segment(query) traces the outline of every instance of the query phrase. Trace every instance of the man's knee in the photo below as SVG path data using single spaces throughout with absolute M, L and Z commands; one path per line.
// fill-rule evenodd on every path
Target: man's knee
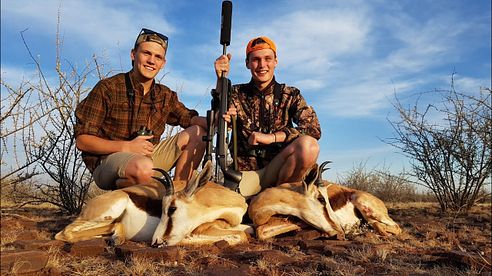
M 297 138 L 294 142 L 296 142 L 296 146 L 295 151 L 296 159 L 302 162 L 305 166 L 309 166 L 313 165 L 316 161 L 320 150 L 319 145 L 316 139 L 308 135 L 304 135 Z
M 189 127 L 185 130 L 189 133 L 190 137 L 199 137 L 201 139 L 204 134 L 205 136 L 205 128 L 204 130 L 201 126 L 195 125 L 193 125 Z
M 206 134 L 206 130 L 200 126 L 196 125 L 194 125 L 190 127 L 193 135 L 192 136 L 192 140 L 196 143 L 200 144 L 204 144 L 204 142 L 203 138 Z
M 180 133 L 178 139 L 178 146 L 182 149 L 184 149 L 187 145 L 191 143 L 194 144 L 204 144 L 203 139 L 202 137 L 205 135 L 206 131 L 200 126 L 196 125 L 192 125 Z
M 130 161 L 126 169 L 126 176 L 129 180 L 135 184 L 144 184 L 150 182 L 151 178 L 153 174 L 153 163 L 151 159 L 143 156 L 139 156 Z

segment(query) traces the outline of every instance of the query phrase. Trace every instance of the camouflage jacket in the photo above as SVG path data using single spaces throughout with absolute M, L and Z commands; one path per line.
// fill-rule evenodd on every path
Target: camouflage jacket
M 309 135 L 316 139 L 320 139 L 321 135 L 320 125 L 316 114 L 312 107 L 308 105 L 298 89 L 284 84 L 278 84 L 274 79 L 270 85 L 262 92 L 257 89 L 252 81 L 246 84 L 239 84 L 232 87 L 230 98 L 230 105 L 237 109 L 237 121 L 238 163 L 240 170 L 256 170 L 265 166 L 286 146 L 301 135 Z M 254 132 L 272 133 L 278 131 L 282 131 L 286 134 L 286 138 L 285 142 L 277 143 L 264 146 L 251 146 L 248 142 L 248 137 Z M 281 91 L 280 98 L 275 105 L 275 85 L 280 85 Z

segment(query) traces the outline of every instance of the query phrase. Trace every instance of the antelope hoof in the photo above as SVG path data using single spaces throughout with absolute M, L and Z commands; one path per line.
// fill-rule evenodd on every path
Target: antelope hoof
M 161 238 L 157 238 L 152 241 L 152 245 L 151 246 L 156 248 L 160 248 L 166 246 L 167 244 L 167 242 Z
M 156 248 L 162 248 L 168 245 L 167 244 L 166 242 L 165 242 L 161 242 L 163 243 L 153 243 L 151 246 L 151 247 Z
M 120 237 L 116 235 L 112 235 L 110 239 L 109 240 L 109 244 L 107 245 L 114 247 L 114 246 L 118 246 L 124 243 L 125 241 L 125 239 Z

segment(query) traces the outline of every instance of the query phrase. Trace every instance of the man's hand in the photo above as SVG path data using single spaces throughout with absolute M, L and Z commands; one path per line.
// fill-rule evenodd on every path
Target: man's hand
M 223 116 L 224 120 L 228 123 L 231 123 L 231 118 L 232 116 L 236 116 L 237 115 L 237 111 L 235 107 L 233 105 L 232 108 L 231 106 L 225 114 L 223 114 Z
M 226 77 L 230 69 L 230 65 L 231 55 L 229 52 L 227 55 L 222 55 L 218 58 L 216 60 L 214 63 L 214 66 L 217 78 L 224 77 Z
M 266 145 L 271 144 L 275 142 L 275 135 L 273 134 L 266 134 L 259 132 L 254 132 L 249 136 L 248 141 L 248 143 L 251 145 L 259 145 L 261 144 Z
M 154 145 L 149 141 L 148 140 L 154 137 L 150 135 L 148 136 L 138 136 L 132 140 L 128 142 L 127 146 L 125 151 L 129 152 L 138 153 L 147 156 L 151 156 L 153 152 L 154 148 Z

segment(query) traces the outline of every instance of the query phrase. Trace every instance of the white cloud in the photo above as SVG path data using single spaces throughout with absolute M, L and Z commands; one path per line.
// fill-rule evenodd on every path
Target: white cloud
M 279 30 L 273 35 L 278 36 L 278 42 L 281 46 L 278 51 L 281 58 L 285 60 L 285 66 L 288 67 L 292 66 L 296 67 L 300 64 L 310 64 L 308 70 L 316 70 L 321 68 L 335 56 L 360 51 L 364 45 L 369 25 L 363 13 L 345 10 L 310 10 L 306 11 L 298 11 L 278 18 L 272 25 L 274 30 Z M 301 68 L 302 71 L 307 68 Z
M 189 79 L 180 75 L 175 75 L 171 74 L 166 76 L 162 81 L 162 83 L 174 90 L 178 91 L 184 95 L 191 97 L 198 97 L 203 96 L 210 97 L 210 91 L 212 88 L 212 84 L 215 88 L 215 83 L 213 83 L 196 79 Z
M 2 82 L 12 87 L 12 88 L 16 88 L 24 82 L 28 80 L 32 80 L 32 79 L 37 77 L 38 76 L 36 72 L 33 68 L 26 69 L 26 68 L 10 66 L 6 66 L 2 65 L 1 70 L 1 76 Z
M 460 76 L 459 74 L 455 76 L 454 85 L 455 85 L 455 89 L 457 92 L 466 93 L 474 93 L 474 94 L 479 92 L 482 87 L 482 89 L 487 88 L 491 89 L 491 79 L 482 79 Z M 449 85 L 451 81 L 449 75 L 446 80 Z
M 317 67 L 316 63 L 302 62 L 292 66 L 301 67 L 306 74 L 299 73 L 292 74 L 292 78 L 306 77 L 298 82 L 302 90 L 316 90 L 327 91 L 323 93 L 313 93 L 311 97 L 319 97 L 321 101 L 314 101 L 322 106 L 329 106 L 330 113 L 337 116 L 346 117 L 368 116 L 380 114 L 388 108 L 390 104 L 389 99 L 393 93 L 402 93 L 438 81 L 436 74 L 429 71 L 457 59 L 459 49 L 458 45 L 460 35 L 473 29 L 473 25 L 468 22 L 455 23 L 452 14 L 442 14 L 423 21 L 403 14 L 397 13 L 378 18 L 378 14 L 370 13 L 373 17 L 362 18 L 366 14 L 359 15 L 359 21 L 347 20 L 346 26 L 357 26 L 366 22 L 371 22 L 359 36 L 355 35 L 354 44 L 344 43 L 344 34 L 354 36 L 349 27 L 344 33 L 336 33 L 332 38 L 336 42 L 340 36 L 343 45 L 349 46 L 332 49 L 328 48 L 330 62 L 328 67 L 323 59 L 322 51 L 304 53 L 324 62 L 325 68 Z M 318 44 L 325 44 L 322 35 L 314 41 Z M 341 19 L 350 18 L 350 14 L 343 14 Z M 357 43 L 364 47 L 356 47 Z M 392 43 L 387 46 L 383 43 Z M 302 84 L 308 84 L 305 88 Z M 347 59 L 348 54 L 352 57 Z M 313 83 L 317 86 L 309 85 Z
M 296 87 L 301 87 L 305 90 L 318 90 L 322 89 L 325 85 L 325 84 L 324 80 L 316 79 L 302 79 L 293 81 L 293 85 Z
M 241 43 L 236 43 L 233 52 L 238 54 L 243 61 L 245 46 L 248 40 L 259 35 L 267 35 L 276 42 L 279 59 L 279 66 L 282 70 L 291 74 L 301 73 L 314 76 L 323 74 L 330 68 L 333 61 L 337 56 L 361 51 L 365 45 L 370 23 L 363 9 L 352 10 L 340 8 L 322 9 L 310 10 L 294 9 L 278 17 L 271 18 L 272 22 L 265 25 L 263 21 L 244 24 L 240 21 L 238 33 L 234 38 Z
M 68 1 L 46 0 L 44 1 L 11 1 L 2 4 L 2 15 L 6 17 L 6 22 L 2 22 L 18 28 L 28 28 L 33 31 L 55 37 L 57 20 L 59 15 L 61 20 L 60 31 L 61 38 L 73 41 L 80 41 L 81 45 L 94 49 L 113 48 L 117 43 L 131 47 L 136 33 L 140 30 L 134 26 L 146 26 L 171 35 L 176 29 L 165 20 L 161 13 L 164 9 L 156 3 L 125 1 L 124 5 L 110 1 L 97 1 L 93 0 L 79 1 Z

